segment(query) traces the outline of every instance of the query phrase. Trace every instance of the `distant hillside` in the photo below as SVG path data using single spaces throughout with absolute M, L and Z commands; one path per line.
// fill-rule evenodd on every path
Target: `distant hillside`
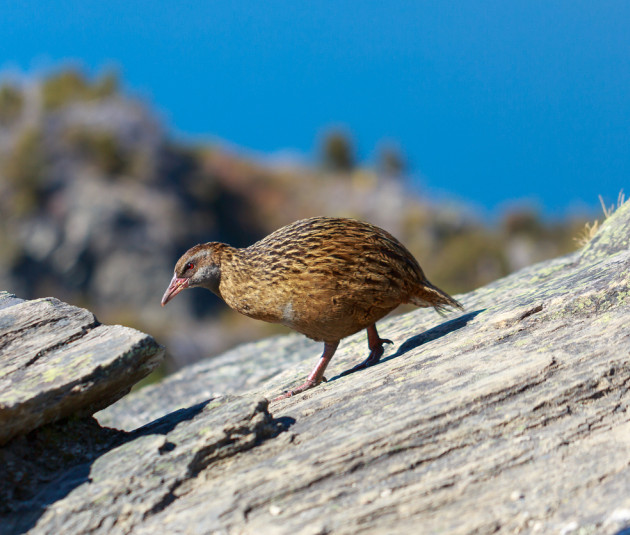
M 281 329 L 236 316 L 207 292 L 187 292 L 164 311 L 158 304 L 179 254 L 198 242 L 217 240 L 243 246 L 296 219 L 316 215 L 350 216 L 376 223 L 400 238 L 414 253 L 433 282 L 451 293 L 468 291 L 529 264 L 570 251 L 583 221 L 550 223 L 527 211 L 505 213 L 498 226 L 489 229 L 468 206 L 437 204 L 413 190 L 395 158 L 379 171 L 355 166 L 334 143 L 327 155 L 344 165 L 332 165 L 324 159 L 320 167 L 271 167 L 214 146 L 189 146 L 176 143 L 163 128 L 155 112 L 144 103 L 121 92 L 116 76 L 106 75 L 93 80 L 76 71 L 63 70 L 37 82 L 19 83 L 5 82 L 0 91 L 0 286 L 25 298 L 52 296 L 93 309 L 101 321 L 130 324 L 157 336 L 172 349 L 175 362 L 182 363 L 214 354 L 233 344 Z

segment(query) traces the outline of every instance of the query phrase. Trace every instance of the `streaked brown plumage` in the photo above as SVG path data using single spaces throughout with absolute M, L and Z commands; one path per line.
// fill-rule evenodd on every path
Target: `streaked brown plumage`
M 377 363 L 383 353 L 382 343 L 392 343 L 378 336 L 374 323 L 401 304 L 410 303 L 420 307 L 433 307 L 439 311 L 449 306 L 461 308 L 460 304 L 428 281 L 415 258 L 396 238 L 378 227 L 352 219 L 316 217 L 298 221 L 282 228 L 249 247 L 238 249 L 222 243 L 213 242 L 194 246 L 182 256 L 176 264 L 173 278 L 162 300 L 163 306 L 183 289 L 197 286 L 207 288 L 223 299 L 230 307 L 247 316 L 269 322 L 283 324 L 311 338 L 325 343 L 324 354 L 305 383 L 277 399 L 290 396 L 317 385 L 324 380 L 323 373 L 340 340 L 363 329 L 367 329 L 370 355 L 366 361 L 349 371 L 354 371 Z

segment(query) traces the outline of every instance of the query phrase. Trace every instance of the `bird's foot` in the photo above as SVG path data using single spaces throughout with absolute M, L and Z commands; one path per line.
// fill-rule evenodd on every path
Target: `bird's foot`
M 276 402 L 293 396 L 315 387 L 322 383 L 327 381 L 324 376 L 321 381 L 317 382 L 314 380 L 308 379 L 301 385 L 294 389 L 290 390 L 275 398 L 272 402 Z
M 359 364 L 350 369 L 346 370 L 339 375 L 344 376 L 349 375 L 355 372 L 366 369 L 378 363 L 384 352 L 383 344 L 394 344 L 391 340 L 387 339 L 383 339 L 379 338 L 376 344 L 372 347 L 368 358 Z

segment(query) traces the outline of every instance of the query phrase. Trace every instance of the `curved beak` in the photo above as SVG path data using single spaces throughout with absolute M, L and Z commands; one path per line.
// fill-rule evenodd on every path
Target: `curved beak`
M 161 302 L 161 306 L 165 306 L 170 300 L 183 290 L 189 286 L 189 278 L 178 278 L 175 274 L 162 298 Z

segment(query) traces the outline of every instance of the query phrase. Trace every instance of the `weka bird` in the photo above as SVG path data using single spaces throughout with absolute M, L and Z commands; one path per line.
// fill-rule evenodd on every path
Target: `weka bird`
M 204 287 L 224 300 L 230 307 L 247 316 L 264 321 L 283 324 L 315 340 L 324 342 L 324 351 L 319 361 L 303 384 L 279 397 L 275 401 L 305 391 L 325 381 L 324 372 L 342 339 L 366 328 L 370 353 L 367 359 L 347 373 L 376 364 L 383 354 L 383 344 L 393 342 L 379 337 L 375 323 L 401 304 L 410 303 L 420 307 L 434 307 L 439 313 L 446 306 L 461 308 L 459 303 L 427 280 L 418 262 L 400 242 L 387 232 L 373 225 L 350 219 L 326 217 L 316 217 L 295 222 L 276 231 L 249 247 L 240 249 L 216 242 L 197 245 L 188 250 L 177 262 L 172 280 L 161 301 L 162 307 L 185 288 Z

